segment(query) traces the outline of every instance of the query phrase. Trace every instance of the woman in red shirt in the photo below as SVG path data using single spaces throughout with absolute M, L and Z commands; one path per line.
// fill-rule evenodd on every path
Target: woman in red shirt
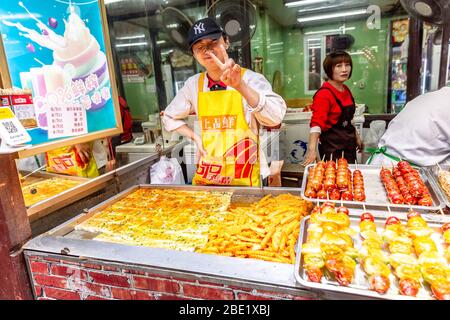
M 356 107 L 354 99 L 350 90 L 344 83 L 351 77 L 353 64 L 350 55 L 344 51 L 338 51 L 328 54 L 323 63 L 323 68 L 329 79 L 322 86 L 314 95 L 312 109 L 313 113 L 310 124 L 311 128 L 309 142 L 306 155 L 302 165 L 305 166 L 317 160 L 317 147 L 319 142 L 319 153 L 321 159 L 325 154 L 325 159 L 329 159 L 333 154 L 333 159 L 340 158 L 343 154 L 349 163 L 354 163 L 356 160 L 356 153 L 357 149 L 362 150 L 363 146 L 362 142 L 352 122 Z

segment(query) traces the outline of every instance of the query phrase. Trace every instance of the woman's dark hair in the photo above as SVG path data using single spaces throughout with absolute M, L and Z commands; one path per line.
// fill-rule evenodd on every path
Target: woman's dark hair
M 350 79 L 352 74 L 353 68 L 353 64 L 351 56 L 346 52 L 344 51 L 335 51 L 327 55 L 323 63 L 323 68 L 325 72 L 329 79 L 333 80 L 333 70 L 336 65 L 340 63 L 349 63 L 351 67 L 351 70 L 349 75 L 349 79 Z

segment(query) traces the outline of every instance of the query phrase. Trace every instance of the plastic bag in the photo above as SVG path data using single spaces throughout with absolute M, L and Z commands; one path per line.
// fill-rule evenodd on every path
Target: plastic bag
M 67 146 L 48 151 L 46 154 L 46 158 L 47 166 L 46 171 L 48 172 L 90 178 L 94 178 L 99 176 L 97 165 L 94 157 L 91 150 L 91 155 L 88 163 L 84 163 L 79 154 L 74 146 Z
M 162 156 L 158 162 L 151 166 L 150 171 L 150 184 L 184 184 L 184 178 L 181 167 L 176 158 L 167 158 L 166 156 Z
M 383 120 L 375 120 L 370 123 L 370 127 L 367 133 L 364 138 L 364 143 L 367 149 L 368 148 L 376 148 L 378 147 L 378 143 L 381 137 L 382 137 L 386 130 L 386 122 Z

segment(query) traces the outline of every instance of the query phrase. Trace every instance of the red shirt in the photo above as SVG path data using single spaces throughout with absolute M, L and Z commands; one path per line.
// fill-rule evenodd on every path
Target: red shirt
M 322 132 L 326 131 L 336 124 L 341 114 L 341 109 L 336 100 L 332 94 L 329 90 L 320 90 L 315 97 L 311 108 L 313 112 L 310 124 L 311 128 L 316 126 L 320 127 Z M 344 107 L 353 105 L 353 102 L 351 93 L 347 86 L 344 86 L 346 90 L 343 92 L 339 91 L 333 86 L 328 82 L 324 82 L 322 88 L 330 88 L 336 96 L 341 102 Z

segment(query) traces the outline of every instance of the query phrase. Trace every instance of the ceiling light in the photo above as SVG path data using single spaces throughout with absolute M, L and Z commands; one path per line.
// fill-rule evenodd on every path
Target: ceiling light
M 302 8 L 298 10 L 299 12 L 303 13 L 307 12 L 316 11 L 327 9 L 338 8 L 336 7 L 340 7 L 343 5 L 339 4 L 341 5 L 336 5 L 324 6 L 309 8 Z
M 105 5 L 106 4 L 109 4 L 123 1 L 121 0 L 104 0 Z
M 148 45 L 148 42 L 138 42 L 134 43 L 130 43 L 120 44 L 116 44 L 116 47 L 120 48 L 121 47 L 129 47 L 140 46 L 144 46 Z
M 305 6 L 313 4 L 328 2 L 331 0 L 302 0 L 304 1 L 299 1 L 289 2 L 285 3 L 285 6 L 288 7 L 294 7 Z
M 118 37 L 115 39 L 120 40 L 127 40 L 136 39 L 145 38 L 145 36 L 143 33 L 142 35 L 128 36 L 122 37 Z
M 318 15 L 300 18 L 296 20 L 301 23 L 319 20 L 323 20 L 341 17 L 345 17 L 352 16 L 368 14 L 366 9 L 360 9 L 358 10 L 348 11 L 344 11 L 328 14 Z
M 305 35 L 311 35 L 325 33 L 340 32 L 344 32 L 348 30 L 355 30 L 355 27 L 342 28 L 342 27 L 338 29 L 332 29 L 316 31 L 310 31 L 305 33 Z
M 164 44 L 167 42 L 164 40 L 160 40 L 156 42 L 158 45 Z

